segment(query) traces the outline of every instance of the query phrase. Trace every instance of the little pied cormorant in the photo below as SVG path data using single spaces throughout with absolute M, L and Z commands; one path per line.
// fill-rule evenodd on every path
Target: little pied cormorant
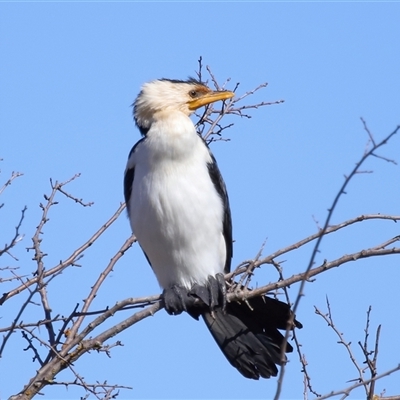
M 129 155 L 124 180 L 124 193 L 131 227 L 163 290 L 163 299 L 167 313 L 175 315 L 185 311 L 198 320 L 200 314 L 214 338 L 229 362 L 245 377 L 255 379 L 277 376 L 277 365 L 282 365 L 281 348 L 283 336 L 277 329 L 285 329 L 291 313 L 289 305 L 265 296 L 250 299 L 246 302 L 226 302 L 226 286 L 223 274 L 230 271 L 232 252 L 232 228 L 230 207 L 226 188 L 215 159 L 205 142 L 197 133 L 194 125 L 189 116 L 198 108 L 219 100 L 227 100 L 235 95 L 229 91 L 214 91 L 195 79 L 191 78 L 185 81 L 165 79 L 145 83 L 133 105 L 134 120 L 143 137 L 133 147 Z M 196 298 L 202 299 L 204 306 L 193 305 Z M 292 351 L 292 346 L 286 343 L 286 352 Z M 301 323 L 295 320 L 294 325 L 301 328 Z

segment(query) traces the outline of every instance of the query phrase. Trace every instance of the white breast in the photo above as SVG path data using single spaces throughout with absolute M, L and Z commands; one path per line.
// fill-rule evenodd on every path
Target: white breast
M 223 210 L 222 200 L 216 191 L 209 175 L 207 164 L 211 159 L 208 150 L 196 133 L 193 125 L 188 117 L 178 115 L 174 118 L 164 119 L 153 124 L 147 135 L 146 140 L 141 143 L 133 155 L 133 162 L 135 169 L 130 206 L 131 226 L 143 250 L 149 259 L 161 287 L 167 288 L 177 284 L 190 288 L 193 283 L 205 284 L 207 277 L 223 271 L 226 257 L 226 248 L 222 232 Z

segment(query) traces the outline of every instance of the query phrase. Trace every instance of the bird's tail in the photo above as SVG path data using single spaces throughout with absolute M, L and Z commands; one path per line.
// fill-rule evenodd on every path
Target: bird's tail
M 277 375 L 278 371 L 276 365 L 282 365 L 281 349 L 284 337 L 277 329 L 286 330 L 288 321 L 292 314 L 290 308 L 287 304 L 266 296 L 251 298 L 246 302 L 229 302 L 224 313 L 220 307 L 211 312 L 207 310 L 202 313 L 202 317 L 221 350 L 231 364 L 244 376 L 252 379 L 267 378 Z M 293 327 L 302 328 L 301 323 L 293 319 Z M 291 352 L 294 348 L 286 342 L 286 352 Z

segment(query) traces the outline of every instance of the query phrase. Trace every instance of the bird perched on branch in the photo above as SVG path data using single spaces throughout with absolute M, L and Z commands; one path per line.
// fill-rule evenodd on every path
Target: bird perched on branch
M 124 180 L 124 193 L 131 227 L 163 290 L 163 299 L 167 313 L 175 315 L 185 311 L 197 319 L 201 316 L 227 359 L 245 377 L 255 379 L 277 376 L 277 366 L 284 362 L 281 353 L 283 336 L 277 329 L 287 329 L 287 322 L 292 315 L 288 305 L 277 300 L 264 296 L 250 299 L 246 302 L 226 302 L 226 284 L 223 274 L 230 271 L 232 252 L 232 223 L 227 191 L 215 158 L 204 141 L 197 133 L 194 125 L 189 116 L 198 108 L 220 100 L 226 100 L 235 96 L 231 91 L 214 91 L 195 79 L 191 78 L 185 81 L 165 79 L 145 83 L 133 105 L 134 120 L 143 138 L 136 143 L 129 154 Z M 301 327 L 300 323 L 293 318 L 293 326 Z M 286 352 L 292 351 L 290 344 L 286 344 Z

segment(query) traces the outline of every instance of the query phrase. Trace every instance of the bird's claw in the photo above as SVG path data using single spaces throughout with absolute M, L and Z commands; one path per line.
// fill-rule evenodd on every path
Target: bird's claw
M 222 311 L 225 312 L 226 308 L 227 298 L 227 291 L 225 278 L 223 274 L 221 273 L 217 273 L 219 274 L 216 274 L 215 278 L 217 282 L 219 290 L 219 301 L 221 304 Z
M 164 290 L 162 296 L 167 313 L 171 315 L 179 315 L 184 311 L 188 313 L 197 320 L 200 314 L 193 305 L 194 305 L 196 298 L 199 299 L 207 305 L 210 309 L 212 314 L 216 307 L 220 307 L 224 313 L 225 312 L 226 306 L 226 285 L 223 273 L 219 273 L 214 276 L 209 276 L 206 285 L 200 285 L 195 283 L 189 292 L 185 287 L 176 285 Z
M 187 290 L 183 287 L 175 285 L 170 288 L 164 290 L 162 296 L 167 313 L 171 315 L 179 315 L 184 311 L 188 311 L 188 308 L 193 305 L 194 301 L 193 297 L 189 296 Z
M 226 285 L 224 277 L 222 273 L 218 273 L 215 277 L 211 276 L 208 277 L 208 281 L 206 286 L 202 286 L 196 283 L 194 284 L 188 294 L 193 297 L 198 298 L 203 301 L 206 305 L 210 307 L 211 312 L 218 306 L 222 308 L 222 311 L 225 311 L 226 305 Z

